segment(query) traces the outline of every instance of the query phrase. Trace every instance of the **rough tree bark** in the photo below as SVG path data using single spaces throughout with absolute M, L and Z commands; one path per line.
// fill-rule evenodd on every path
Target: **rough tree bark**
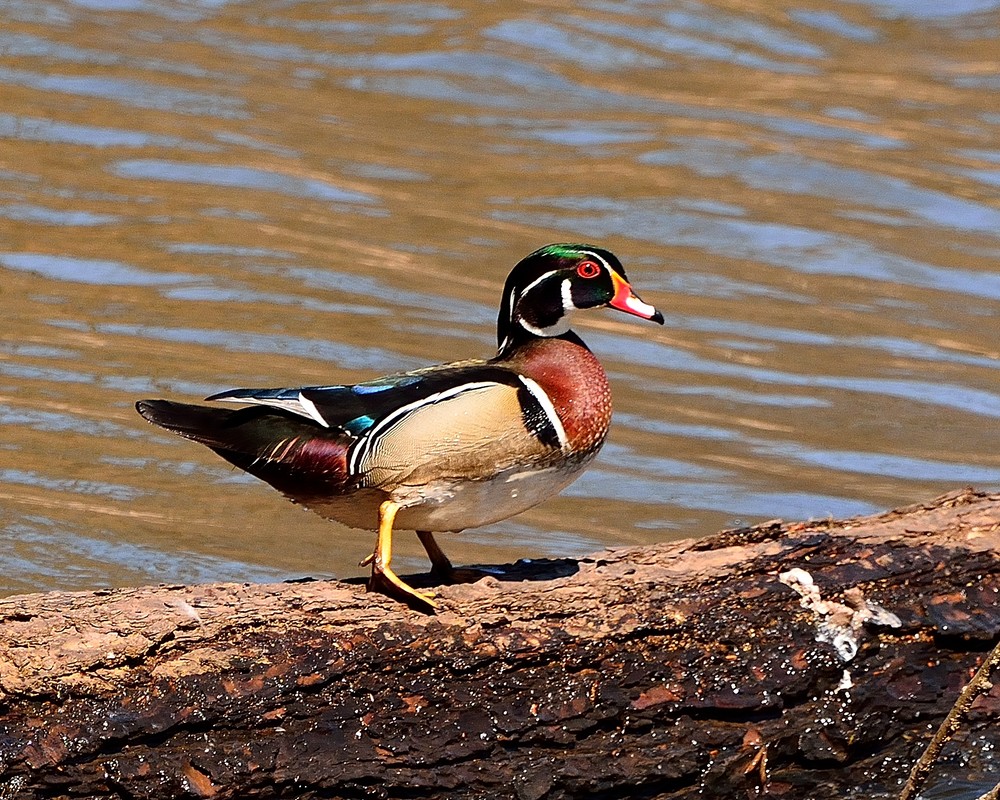
M 0 798 L 96 797 L 599 798 L 756 797 L 765 785 L 769 796 L 795 798 L 891 797 L 969 676 L 1000 634 L 1000 497 L 965 491 L 876 517 L 755 526 L 702 540 L 610 551 L 576 561 L 519 563 L 501 577 L 441 590 L 443 612 L 430 618 L 344 582 L 179 586 L 10 597 L 0 603 Z M 999 685 L 978 702 L 958 745 L 965 773 L 988 768 L 990 748 L 1000 746 Z

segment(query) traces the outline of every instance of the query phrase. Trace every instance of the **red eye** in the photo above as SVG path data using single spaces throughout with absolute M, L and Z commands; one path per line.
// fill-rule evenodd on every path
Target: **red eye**
M 599 275 L 601 271 L 600 266 L 593 261 L 587 260 L 580 263 L 577 267 L 577 274 L 583 278 L 593 278 Z

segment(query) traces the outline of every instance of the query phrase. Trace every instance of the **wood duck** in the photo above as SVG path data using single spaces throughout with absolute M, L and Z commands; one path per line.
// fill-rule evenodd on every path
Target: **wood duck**
M 431 532 L 457 531 L 496 522 L 528 509 L 565 488 L 590 464 L 605 440 L 611 417 L 611 396 L 605 370 L 569 325 L 576 311 L 607 306 L 663 325 L 662 314 L 633 294 L 620 261 L 607 250 L 584 244 L 551 244 L 530 254 L 513 268 L 505 284 L 497 322 L 498 352 L 493 358 L 444 364 L 355 384 L 296 388 L 230 390 L 206 399 L 243 404 L 234 410 L 160 400 L 139 400 L 136 410 L 150 422 L 208 446 L 223 458 L 323 516 L 353 527 L 378 530 L 374 552 L 360 564 L 371 565 L 370 587 L 431 613 L 436 606 L 432 595 L 409 587 L 390 569 L 393 527 L 417 531 L 438 579 L 449 580 L 455 571 Z

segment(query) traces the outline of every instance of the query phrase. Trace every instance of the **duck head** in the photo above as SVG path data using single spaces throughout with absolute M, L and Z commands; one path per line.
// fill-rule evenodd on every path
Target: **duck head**
M 561 336 L 569 332 L 572 314 L 581 310 L 603 307 L 610 307 L 663 325 L 664 317 L 654 307 L 642 301 L 631 289 L 620 261 L 608 250 L 585 244 L 550 244 L 528 255 L 514 267 L 507 279 L 499 312 L 497 330 L 499 346 L 501 353 L 531 338 L 547 338 Z

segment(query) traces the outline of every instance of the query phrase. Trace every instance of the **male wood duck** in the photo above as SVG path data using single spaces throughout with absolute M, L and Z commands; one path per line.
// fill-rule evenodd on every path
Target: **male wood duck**
M 497 323 L 498 351 L 494 358 L 443 364 L 348 386 L 231 390 L 206 398 L 245 405 L 237 411 L 156 399 L 137 402 L 138 413 L 151 422 L 209 447 L 223 458 L 323 516 L 353 527 L 378 530 L 374 553 L 361 563 L 372 567 L 369 589 L 382 591 L 427 612 L 437 607 L 432 595 L 409 587 L 390 569 L 393 527 L 416 531 L 438 579 L 449 580 L 455 571 L 431 533 L 473 528 L 508 518 L 559 492 L 579 476 L 603 445 L 611 418 L 611 393 L 603 366 L 568 325 L 576 311 L 607 306 L 663 325 L 663 315 L 633 294 L 620 261 L 607 250 L 583 244 L 552 244 L 533 252 L 516 265 L 506 280 Z

